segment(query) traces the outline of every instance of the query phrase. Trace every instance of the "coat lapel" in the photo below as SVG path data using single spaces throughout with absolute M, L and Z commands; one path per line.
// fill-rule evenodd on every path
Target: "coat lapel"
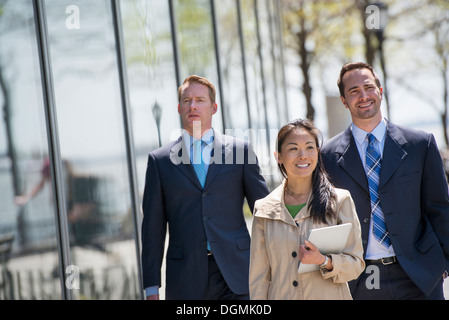
M 211 184 L 214 179 L 223 168 L 222 164 L 233 162 L 229 158 L 232 154 L 232 146 L 230 143 L 229 139 L 225 139 L 223 135 L 216 131 L 214 131 L 214 138 L 213 153 L 211 157 L 211 164 L 209 165 L 204 188 L 205 189 Z M 187 150 L 186 151 L 187 145 L 180 136 L 170 150 L 170 158 L 177 168 L 200 189 L 202 188 L 191 163 Z
M 387 121 L 387 128 L 383 155 L 379 187 L 380 189 L 387 182 L 398 168 L 403 160 L 407 155 L 407 153 L 403 147 L 407 142 L 407 141 L 397 127 Z
M 368 192 L 368 184 L 365 171 L 363 167 L 357 147 L 350 128 L 349 126 L 348 129 L 344 132 L 338 145 L 336 151 L 336 153 L 340 155 L 339 159 L 337 160 L 337 164 L 344 170 L 364 189 Z
M 403 148 L 407 141 L 396 126 L 387 121 L 387 129 L 385 139 L 381 173 L 380 177 L 379 188 L 386 184 L 400 165 L 403 160 L 407 155 L 407 152 Z M 337 161 L 338 165 L 342 168 L 363 188 L 368 192 L 368 184 L 366 176 L 355 141 L 352 134 L 350 126 L 343 134 L 335 152 L 341 156 Z
M 211 157 L 211 162 L 208 169 L 205 185 L 205 189 L 211 184 L 214 179 L 222 169 L 224 167 L 220 164 L 231 163 L 227 159 L 229 155 L 232 155 L 232 147 L 228 139 L 227 139 L 221 134 L 218 131 L 214 130 L 214 136 L 213 153 Z
M 181 171 L 194 185 L 201 189 L 202 189 L 201 185 L 197 177 L 193 167 L 190 161 L 189 155 L 186 149 L 187 147 L 181 136 L 174 144 L 170 150 L 170 159 L 177 169 Z
M 297 214 L 293 219 L 291 215 L 285 205 L 284 196 L 285 185 L 286 181 L 284 180 L 277 188 L 261 201 L 263 201 L 263 206 L 259 208 L 255 214 L 255 216 L 273 220 L 279 220 L 283 222 L 293 226 L 297 226 L 296 222 L 311 216 L 308 206 L 312 197 L 312 191 L 310 191 L 306 204 Z

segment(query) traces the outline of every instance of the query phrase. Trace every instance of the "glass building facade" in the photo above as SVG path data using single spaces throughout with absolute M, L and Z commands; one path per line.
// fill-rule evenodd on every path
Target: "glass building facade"
M 177 109 L 177 89 L 184 78 L 191 74 L 204 76 L 216 84 L 219 109 L 213 120 L 214 128 L 224 133 L 246 137 L 253 143 L 268 183 L 275 183 L 277 178 L 272 153 L 278 128 L 289 119 L 285 88 L 279 7 L 278 0 L 27 0 L 0 0 L 0 211 L 0 299 L 24 300 L 33 299 L 142 299 L 140 248 L 141 203 L 148 152 L 179 137 L 181 124 Z

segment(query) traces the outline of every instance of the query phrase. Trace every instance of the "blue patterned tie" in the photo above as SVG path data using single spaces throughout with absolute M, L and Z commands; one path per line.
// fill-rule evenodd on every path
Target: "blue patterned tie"
M 389 247 L 391 243 L 386 226 L 381 207 L 378 193 L 380 172 L 381 170 L 381 157 L 374 147 L 375 136 L 370 133 L 367 135 L 369 143 L 366 150 L 366 159 L 367 173 L 371 202 L 371 207 L 373 223 L 373 234 L 378 241 L 387 248 Z
M 192 163 L 195 171 L 197 175 L 199 181 L 202 187 L 204 188 L 207 172 L 206 164 L 204 162 L 202 156 L 202 145 L 203 141 L 201 140 L 195 140 L 193 144 L 193 150 Z

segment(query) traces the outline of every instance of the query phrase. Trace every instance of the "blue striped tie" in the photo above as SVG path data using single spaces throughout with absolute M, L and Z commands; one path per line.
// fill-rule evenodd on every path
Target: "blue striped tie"
M 378 241 L 387 248 L 389 247 L 391 243 L 386 226 L 380 203 L 378 192 L 381 167 L 381 159 L 380 155 L 376 150 L 374 146 L 375 136 L 370 133 L 367 135 L 369 143 L 366 150 L 366 157 L 367 173 L 371 202 L 371 207 L 373 223 L 373 234 Z
M 206 180 L 207 170 L 204 162 L 202 156 L 202 140 L 195 140 L 193 144 L 193 154 L 192 159 L 193 159 L 192 163 L 195 171 L 197 175 L 199 181 L 202 187 L 204 188 L 205 180 Z

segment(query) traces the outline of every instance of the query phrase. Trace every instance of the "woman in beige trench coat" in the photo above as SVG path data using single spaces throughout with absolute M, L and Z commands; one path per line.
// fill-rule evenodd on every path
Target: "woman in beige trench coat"
M 357 278 L 364 269 L 363 252 L 360 225 L 350 193 L 346 190 L 334 188 L 330 183 L 322 166 L 319 150 L 319 132 L 308 120 L 294 120 L 279 130 L 276 156 L 279 168 L 285 179 L 283 183 L 265 198 L 255 203 L 252 232 L 249 283 L 251 299 L 281 299 L 285 300 L 296 299 L 352 299 L 347 282 Z M 312 243 L 305 241 L 310 229 L 352 222 L 352 229 L 344 251 L 340 254 L 323 255 Z M 306 264 L 317 264 L 320 270 L 301 274 L 296 273 L 300 262 Z

